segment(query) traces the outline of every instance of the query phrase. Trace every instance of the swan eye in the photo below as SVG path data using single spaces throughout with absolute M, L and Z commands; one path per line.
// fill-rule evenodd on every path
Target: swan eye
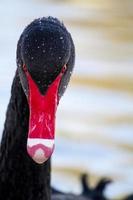
M 64 72 L 68 69 L 67 68 L 66 64 L 65 64 L 62 69 L 62 73 L 66 73 Z
M 27 73 L 27 69 L 25 64 L 24 63 L 22 67 L 25 73 L 26 71 Z

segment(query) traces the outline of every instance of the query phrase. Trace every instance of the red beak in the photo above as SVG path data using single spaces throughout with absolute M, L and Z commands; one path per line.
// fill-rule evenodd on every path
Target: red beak
M 52 155 L 54 148 L 55 128 L 55 120 L 57 107 L 59 99 L 58 94 L 58 90 L 61 78 L 62 78 L 63 72 L 61 72 L 50 86 L 49 86 L 45 95 L 42 95 L 39 90 L 36 84 L 33 80 L 28 71 L 26 69 L 26 75 L 28 82 L 29 87 L 29 91 L 28 100 L 30 113 L 29 124 L 29 128 L 27 144 L 27 149 L 28 153 L 31 157 L 36 163 L 43 163 Z

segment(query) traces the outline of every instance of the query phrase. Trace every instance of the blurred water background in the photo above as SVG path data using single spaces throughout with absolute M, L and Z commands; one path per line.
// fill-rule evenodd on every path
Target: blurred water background
M 133 191 L 133 58 L 133 0 L 51 0 L 1 0 L 0 5 L 1 28 L 0 33 L 0 134 L 2 131 L 5 114 L 10 95 L 10 89 L 12 81 L 16 68 L 15 58 L 17 41 L 21 33 L 26 25 L 36 18 L 49 15 L 57 17 L 63 21 L 71 33 L 75 43 L 76 49 L 76 61 L 74 73 L 70 85 L 61 101 L 59 108 L 58 107 L 56 134 L 56 148 L 52 160 L 52 185 L 64 191 L 80 193 L 79 175 L 83 172 L 89 173 L 90 177 L 91 185 L 95 184 L 97 180 L 104 176 L 112 178 L 115 182 L 109 186 L 105 194 L 111 198 L 123 195 Z

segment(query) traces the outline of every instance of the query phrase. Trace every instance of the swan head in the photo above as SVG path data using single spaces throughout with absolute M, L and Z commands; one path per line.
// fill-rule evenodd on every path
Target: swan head
M 62 23 L 58 19 L 50 17 L 46 18 L 43 17 L 35 20 L 26 27 L 20 37 L 17 47 L 17 63 L 20 80 L 22 87 L 27 99 L 29 107 L 29 122 L 27 144 L 27 151 L 29 155 L 35 162 L 40 164 L 45 162 L 48 158 L 49 159 L 53 152 L 55 143 L 55 121 L 57 108 L 61 97 L 63 95 L 68 84 L 73 70 L 75 58 L 75 51 L 73 41 L 70 34 Z

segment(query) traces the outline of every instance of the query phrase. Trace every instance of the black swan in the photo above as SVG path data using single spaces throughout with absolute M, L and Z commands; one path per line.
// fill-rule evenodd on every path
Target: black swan
M 45 18 L 40 18 L 35 20 L 26 27 L 21 36 L 18 42 L 17 49 L 17 70 L 13 82 L 11 92 L 11 96 L 6 115 L 6 120 L 4 125 L 4 129 L 1 142 L 0 153 L 0 200 L 47 200 L 51 199 L 50 178 L 50 157 L 54 148 L 54 135 L 56 110 L 60 99 L 64 92 L 70 79 L 74 65 L 75 57 L 75 48 L 70 34 L 62 23 L 58 19 L 50 17 Z
M 88 181 L 88 175 L 86 174 L 82 174 L 80 178 L 81 183 L 82 191 L 80 195 L 68 194 L 65 193 L 65 194 L 59 191 L 54 188 L 52 188 L 53 198 L 52 200 L 75 200 L 73 199 L 80 200 L 107 200 L 107 199 L 104 194 L 105 190 L 105 188 L 106 188 L 108 184 L 112 182 L 110 179 L 104 178 L 101 179 L 94 188 L 90 187 Z
M 104 190 L 107 184 L 111 182 L 109 179 L 103 179 L 93 188 L 89 187 L 86 174 L 81 176 L 82 190 L 81 195 L 77 195 L 64 193 L 50 187 L 50 157 L 54 149 L 54 135 L 56 110 L 60 99 L 63 94 L 64 93 L 69 81 L 73 70 L 75 58 L 75 48 L 70 34 L 62 23 L 56 18 L 49 17 L 47 18 L 40 18 L 35 20 L 25 28 L 18 42 L 17 51 L 17 70 L 13 82 L 11 92 L 11 96 L 6 115 L 6 119 L 0 147 L 0 200 L 51 200 L 107 200 L 104 195 Z M 133 199 L 131 194 L 127 199 Z
M 80 179 L 82 191 L 80 194 L 81 195 L 76 195 L 69 193 L 64 193 L 54 188 L 52 188 L 52 192 L 53 196 L 52 195 L 52 200 L 112 200 L 108 198 L 107 198 L 105 194 L 105 190 L 108 185 L 108 184 L 112 183 L 112 180 L 108 178 L 101 178 L 97 183 L 94 188 L 89 185 L 88 179 L 88 175 L 86 174 L 81 174 Z M 130 194 L 123 198 L 120 199 L 122 200 L 133 200 L 133 194 Z

